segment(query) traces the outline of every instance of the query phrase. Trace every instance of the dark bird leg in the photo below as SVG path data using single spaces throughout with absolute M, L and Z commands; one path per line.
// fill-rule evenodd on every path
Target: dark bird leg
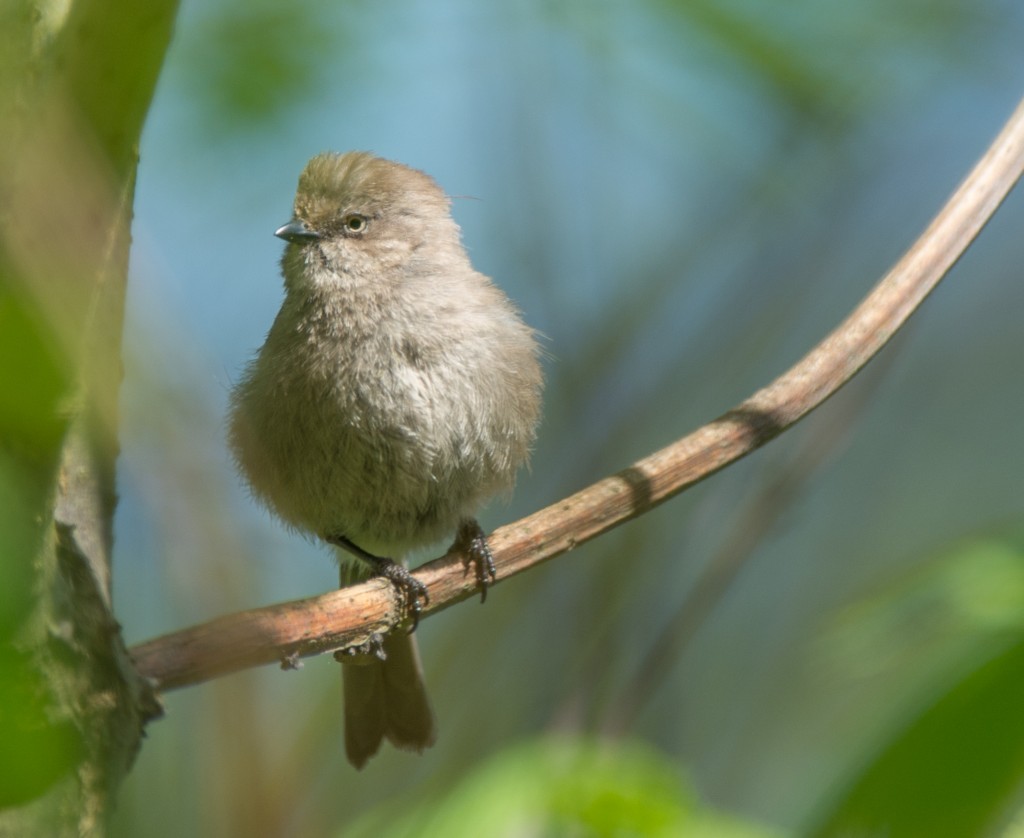
M 474 565 L 477 582 L 481 590 L 481 603 L 485 602 L 489 585 L 496 580 L 496 569 L 491 551 L 487 541 L 486 535 L 476 520 L 468 518 L 461 521 L 453 547 L 468 554 L 470 562 Z
M 393 583 L 406 600 L 413 622 L 410 632 L 415 631 L 422 607 L 430 601 L 426 586 L 418 580 L 401 564 L 391 559 L 374 555 L 361 548 L 343 535 L 329 535 L 324 537 L 326 541 L 347 551 L 372 567 L 373 574 L 387 579 Z

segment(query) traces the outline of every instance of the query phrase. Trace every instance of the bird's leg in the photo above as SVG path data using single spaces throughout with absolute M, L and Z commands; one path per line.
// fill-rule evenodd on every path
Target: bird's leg
M 481 591 L 481 603 L 485 602 L 489 585 L 496 580 L 496 569 L 491 551 L 487 541 L 486 534 L 475 519 L 465 518 L 460 524 L 452 547 L 465 552 L 474 566 L 478 585 Z
M 392 582 L 406 601 L 413 621 L 410 633 L 416 629 L 422 607 L 430 601 L 426 586 L 418 580 L 401 564 L 391 559 L 374 555 L 361 548 L 343 535 L 328 535 L 324 537 L 326 541 L 347 551 L 371 566 L 375 575 L 385 578 Z

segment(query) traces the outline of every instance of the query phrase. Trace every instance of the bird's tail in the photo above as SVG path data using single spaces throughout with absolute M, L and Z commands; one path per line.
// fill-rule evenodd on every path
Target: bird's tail
M 397 634 L 387 636 L 383 641 L 384 661 L 370 655 L 359 656 L 343 664 L 343 682 L 346 756 L 356 768 L 361 768 L 378 750 L 384 737 L 399 749 L 420 752 L 435 743 L 436 723 L 426 690 L 414 637 L 401 631 Z
M 426 689 L 415 638 L 402 628 L 387 636 L 382 641 L 383 659 L 373 654 L 355 655 L 342 663 L 346 755 L 350 763 L 359 769 L 377 752 L 384 737 L 399 749 L 421 752 L 435 743 L 436 735 L 436 722 Z M 352 584 L 353 578 L 352 567 L 342 570 L 342 584 Z

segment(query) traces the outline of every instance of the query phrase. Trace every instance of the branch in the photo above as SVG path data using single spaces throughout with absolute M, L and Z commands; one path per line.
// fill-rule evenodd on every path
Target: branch
M 554 558 L 646 512 L 769 442 L 830 397 L 878 353 L 956 262 L 1001 203 L 1024 170 L 1024 104 L 1022 100 L 996 140 L 919 239 L 844 322 L 786 373 L 724 415 L 659 451 L 561 501 L 494 532 L 489 539 L 500 581 Z M 385 632 L 403 620 L 400 601 L 391 583 L 377 579 L 314 597 L 233 614 L 144 643 L 129 650 L 140 670 L 160 691 L 195 684 L 226 673 L 276 661 L 290 667 L 300 658 L 364 642 L 372 632 Z M 477 594 L 475 574 L 467 571 L 466 556 L 456 551 L 420 567 L 414 575 L 428 587 L 430 601 L 422 618 Z

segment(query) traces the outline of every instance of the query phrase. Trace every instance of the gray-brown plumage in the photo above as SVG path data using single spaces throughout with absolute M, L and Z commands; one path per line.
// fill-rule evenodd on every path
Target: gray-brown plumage
M 426 174 L 363 152 L 313 157 L 300 177 L 292 221 L 276 233 L 288 241 L 282 260 L 286 297 L 264 344 L 232 394 L 230 441 L 237 461 L 255 496 L 293 528 L 326 539 L 343 539 L 376 556 L 397 558 L 452 534 L 495 494 L 509 491 L 534 439 L 542 384 L 535 337 L 504 294 L 470 265 L 443 190 Z M 402 748 L 420 751 L 434 742 L 435 728 L 411 637 L 402 633 L 384 639 L 385 662 L 364 656 L 345 666 L 346 744 L 349 759 L 359 768 L 377 750 L 383 736 Z

